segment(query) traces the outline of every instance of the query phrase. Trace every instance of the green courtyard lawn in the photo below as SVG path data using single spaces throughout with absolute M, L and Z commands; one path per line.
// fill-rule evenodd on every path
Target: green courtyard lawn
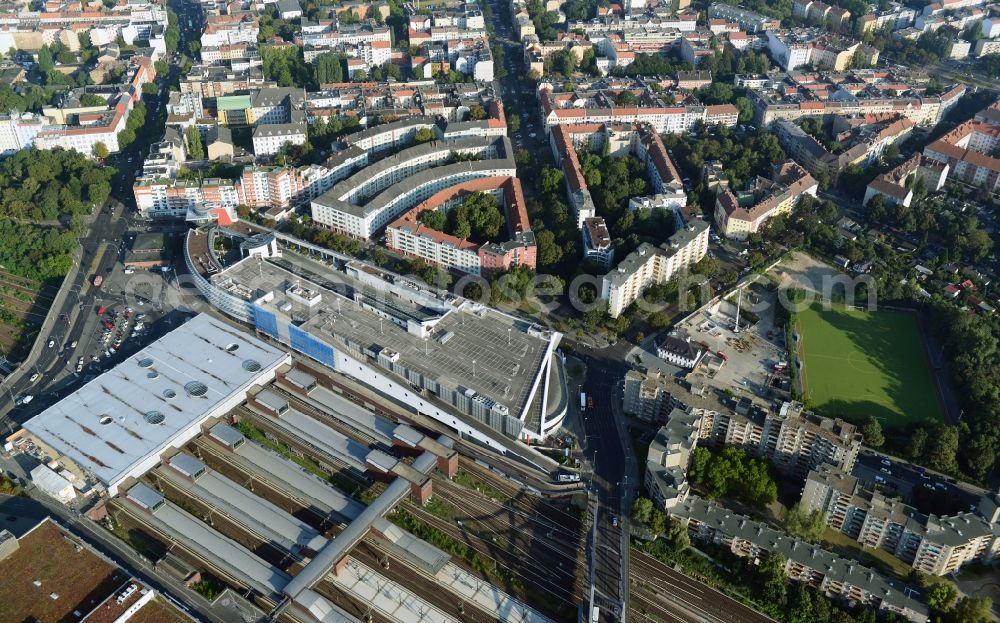
M 811 407 L 819 414 L 859 422 L 870 416 L 876 417 L 884 427 L 897 428 L 911 425 L 920 420 L 942 419 L 941 406 L 914 314 L 894 311 L 860 311 L 839 306 L 826 310 L 819 305 L 814 305 L 794 315 L 795 329 L 799 336 L 797 347 L 798 357 L 804 364 L 802 372 L 804 394 Z

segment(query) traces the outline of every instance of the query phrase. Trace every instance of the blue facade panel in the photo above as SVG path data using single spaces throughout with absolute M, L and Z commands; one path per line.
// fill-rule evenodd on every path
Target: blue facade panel
M 263 309 L 255 304 L 253 307 L 253 317 L 255 326 L 258 330 L 268 334 L 275 339 L 279 339 L 277 320 L 274 313 Z
M 296 350 L 331 368 L 336 369 L 336 363 L 335 350 L 329 345 L 325 343 L 306 332 L 293 325 L 288 328 L 291 347 Z

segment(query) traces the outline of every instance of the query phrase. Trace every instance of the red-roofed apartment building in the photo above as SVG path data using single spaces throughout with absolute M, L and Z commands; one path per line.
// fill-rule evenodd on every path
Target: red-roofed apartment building
M 762 224 L 769 218 L 792 211 L 802 196 L 808 194 L 815 197 L 818 189 L 818 183 L 804 168 L 791 160 L 776 166 L 770 180 L 759 176 L 748 184 L 747 190 L 732 192 L 728 188 L 717 194 L 715 218 L 719 231 L 728 238 L 745 239 L 749 234 L 757 232 Z
M 970 121 L 962 124 L 925 147 L 924 155 L 931 159 L 947 164 L 951 169 L 951 176 L 967 184 L 994 192 L 1000 190 L 1000 159 L 987 154 L 995 154 L 1000 146 L 1000 125 L 982 121 Z M 983 119 L 990 118 L 986 114 L 990 109 L 981 114 Z
M 510 176 L 497 176 L 472 180 L 451 186 L 436 193 L 389 224 L 386 231 L 386 244 L 390 249 L 407 256 L 419 258 L 447 269 L 454 269 L 468 274 L 485 276 L 521 265 L 536 268 L 536 254 L 535 237 L 530 227 L 520 180 Z M 468 194 L 481 192 L 493 195 L 503 206 L 508 235 L 506 241 L 491 241 L 481 245 L 445 233 L 423 225 L 419 219 L 424 213 L 434 210 L 449 210 L 459 205 Z

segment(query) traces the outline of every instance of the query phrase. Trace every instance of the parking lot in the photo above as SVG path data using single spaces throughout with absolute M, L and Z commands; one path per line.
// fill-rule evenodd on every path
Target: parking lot
M 898 495 L 905 501 L 923 512 L 941 515 L 948 515 L 971 510 L 981 497 L 982 490 L 974 486 L 958 482 L 952 477 L 935 473 L 909 463 L 865 449 L 859 456 L 852 473 L 867 488 L 881 490 L 890 496 Z

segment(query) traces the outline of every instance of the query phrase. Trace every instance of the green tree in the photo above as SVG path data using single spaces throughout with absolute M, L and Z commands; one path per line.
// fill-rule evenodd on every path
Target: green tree
M 447 214 L 441 210 L 430 210 L 422 214 L 420 218 L 421 224 L 432 229 L 444 232 L 447 224 Z
M 261 45 L 260 52 L 265 77 L 276 82 L 279 86 L 286 87 L 290 86 L 303 87 L 312 86 L 311 81 L 314 74 L 304 61 L 301 48 L 297 46 L 277 46 Z
M 487 116 L 486 110 L 484 108 L 481 104 L 474 104 L 470 107 L 469 116 L 470 120 L 481 120 L 486 118 Z
M 737 98 L 734 103 L 739 112 L 738 122 L 742 123 L 747 123 L 751 121 L 753 117 L 753 108 L 748 98 L 742 96 Z
M 921 427 L 916 429 L 911 434 L 907 446 L 907 453 L 909 457 L 914 460 L 921 459 L 926 451 L 929 436 L 928 432 L 925 428 Z
M 373 4 L 368 7 L 365 17 L 366 19 L 374 21 L 378 25 L 382 25 L 385 23 L 384 18 L 378 6 Z
M 956 459 L 959 448 L 958 428 L 940 423 L 935 426 L 933 435 L 928 437 L 928 447 L 925 454 L 925 461 L 928 466 L 938 471 L 947 472 L 957 472 L 957 463 Z
M 126 149 L 129 146 L 135 141 L 136 136 L 134 130 L 126 127 L 118 133 L 118 144 L 120 150 Z
M 107 106 L 107 101 L 103 98 L 95 94 L 89 93 L 84 93 L 80 98 L 80 105 L 86 107 L 102 106 L 101 107 Z
M 796 504 L 788 509 L 784 520 L 786 531 L 790 534 L 811 542 L 816 542 L 820 540 L 826 527 L 826 516 L 822 511 L 816 510 L 807 513 L 801 508 L 800 504 Z
M 562 248 L 559 244 L 554 233 L 546 229 L 536 232 L 537 263 L 540 268 L 550 268 L 558 264 L 563 258 L 564 253 Z
M 640 497 L 633 502 L 632 513 L 632 517 L 635 521 L 643 524 L 647 524 L 654 509 L 653 503 L 649 498 Z
M 343 82 L 343 68 L 341 55 L 333 52 L 328 52 L 320 55 L 316 58 L 315 77 L 315 83 L 318 85 Z
M 466 196 L 461 204 L 449 212 L 449 227 L 457 237 L 470 239 L 478 243 L 484 243 L 491 240 L 497 240 L 504 222 L 504 218 L 498 207 L 496 197 L 479 191 Z M 468 232 L 466 236 L 459 235 L 459 230 L 463 233 Z
M 951 610 L 957 599 L 957 590 L 953 583 L 946 581 L 933 582 L 926 590 L 925 593 L 928 606 L 934 611 L 942 614 Z
M 955 623 L 984 623 L 991 620 L 990 610 L 991 608 L 991 601 L 985 597 L 962 597 L 955 605 L 948 618 Z
M 339 12 L 337 16 L 340 24 L 345 25 L 358 24 L 361 20 L 361 16 L 352 9 Z
M 885 441 L 881 425 L 877 419 L 873 416 L 869 416 L 861 427 L 861 431 L 864 439 L 864 443 L 870 447 L 875 448 L 881 447 Z
M 43 45 L 39 50 L 37 56 L 37 63 L 39 72 L 44 75 L 47 75 L 54 70 L 54 59 L 51 50 L 48 45 Z
M 544 61 L 545 69 L 547 74 L 557 74 L 568 77 L 574 74 L 577 69 L 577 58 L 574 52 L 568 49 L 564 49 L 552 53 L 547 56 Z
M 658 509 L 653 509 L 650 515 L 649 524 L 651 532 L 656 535 L 664 534 L 668 524 L 668 519 L 666 514 Z
M 786 561 L 780 554 L 768 553 L 764 557 L 760 565 L 758 574 L 759 578 L 760 589 L 766 601 L 783 607 L 787 602 L 788 585 L 785 570 Z
M 508 132 L 510 135 L 517 134 L 520 129 L 520 117 L 515 114 L 511 115 L 507 115 L 507 122 Z
M 615 103 L 620 106 L 636 106 L 638 103 L 638 97 L 630 90 L 625 89 L 618 93 L 615 97 Z
M 429 142 L 436 139 L 436 134 L 432 128 L 421 128 L 415 132 L 414 137 L 414 142 L 419 144 Z
M 196 160 L 204 159 L 205 153 L 199 129 L 193 126 L 189 126 L 185 131 L 185 135 L 188 155 L 191 159 Z
M 109 155 L 109 151 L 106 145 L 102 142 L 97 142 L 94 146 L 94 156 L 99 159 L 106 159 Z
M 550 194 L 561 193 L 563 186 L 564 177 L 562 170 L 548 166 L 543 167 L 539 176 L 538 189 L 540 194 Z

